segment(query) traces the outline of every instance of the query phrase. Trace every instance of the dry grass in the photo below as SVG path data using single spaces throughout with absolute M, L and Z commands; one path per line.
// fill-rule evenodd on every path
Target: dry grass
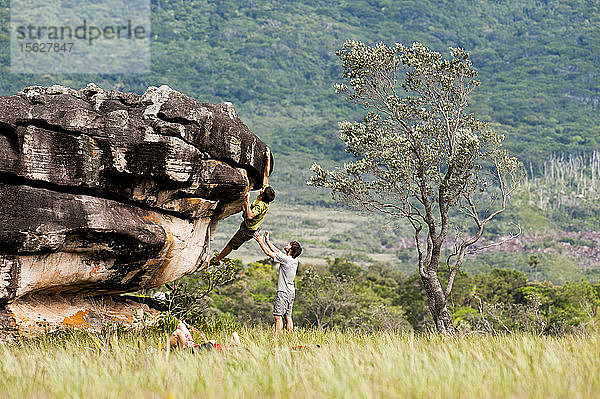
M 600 335 L 556 338 L 515 335 L 501 337 L 475 336 L 453 339 L 392 334 L 359 335 L 351 333 L 308 331 L 301 330 L 282 338 L 278 345 L 273 345 L 269 330 L 249 329 L 240 332 L 243 344 L 240 349 L 226 353 L 210 352 L 199 353 L 158 351 L 153 353 L 138 349 L 135 334 L 114 340 L 111 347 L 104 345 L 97 347 L 89 337 L 74 337 L 26 342 L 19 346 L 0 346 L 0 397 L 73 398 L 77 397 L 178 398 L 206 397 L 215 398 L 275 398 L 282 397 L 305 398 L 361 398 L 384 397 L 425 398 L 583 398 L 598 397 L 600 390 Z M 167 337 L 154 335 L 147 338 L 145 345 L 154 348 Z M 310 350 L 295 352 L 289 349 L 298 343 L 312 346 Z M 221 342 L 225 342 L 225 333 L 217 337 Z
M 275 244 L 282 247 L 293 239 L 302 243 L 304 250 L 301 260 L 303 263 L 324 264 L 326 257 L 352 257 L 369 262 L 380 261 L 394 263 L 398 262 L 394 247 L 403 246 L 398 241 L 399 235 L 411 240 L 409 232 L 405 226 L 399 229 L 383 216 L 342 209 L 331 209 L 305 205 L 286 205 L 273 203 L 266 217 L 262 229 L 270 231 Z M 241 217 L 238 213 L 220 222 L 211 248 L 216 251 L 220 250 L 235 233 L 241 221 Z M 266 257 L 255 242 L 251 241 L 245 244 L 238 250 L 232 253 L 232 256 L 241 260 L 245 263 L 252 262 Z M 382 237 L 389 239 L 390 248 L 386 248 L 382 243 Z

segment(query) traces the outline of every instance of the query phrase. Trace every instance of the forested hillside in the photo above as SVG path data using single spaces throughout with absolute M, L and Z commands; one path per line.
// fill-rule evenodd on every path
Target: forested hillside
M 51 85 L 56 83 L 80 88 L 92 80 L 105 88 L 143 92 L 147 86 L 165 84 L 204 101 L 231 101 L 252 130 L 273 147 L 277 158 L 275 183 L 284 190 L 286 202 L 313 202 L 327 198 L 326 194 L 316 195 L 314 191 L 301 190 L 312 161 L 339 160 L 345 155 L 335 135 L 338 119 L 358 117 L 360 111 L 344 103 L 343 98 L 333 94 L 332 85 L 340 79 L 341 67 L 334 53 L 346 39 L 389 43 L 419 41 L 444 53 L 449 46 L 460 46 L 471 52 L 474 64 L 479 71 L 482 84 L 473 101 L 473 110 L 480 118 L 497 124 L 499 129 L 506 132 L 509 147 L 534 168 L 551 153 L 577 152 L 597 148 L 599 141 L 600 12 L 597 1 L 520 1 L 516 2 L 355 0 L 351 1 L 264 1 L 152 0 L 152 72 L 147 74 L 115 75 L 29 75 L 9 73 L 8 26 L 10 16 L 9 1 L 3 0 L 0 4 L 0 94 L 7 95 L 33 84 Z M 78 12 L 75 7 L 65 13 Z
M 302 237 L 309 246 L 307 254 L 315 261 L 326 256 L 347 256 L 356 261 L 385 261 L 405 269 L 414 267 L 411 249 L 390 226 L 373 218 L 370 223 L 377 227 L 366 229 L 352 215 L 324 217 L 314 206 L 334 205 L 327 191 L 306 187 L 310 164 L 315 160 L 326 167 L 341 163 L 347 156 L 336 134 L 338 120 L 359 118 L 363 112 L 333 93 L 333 85 L 341 80 L 341 63 L 334 54 L 346 40 L 410 44 L 417 40 L 447 56 L 449 46 L 459 46 L 469 51 L 482 83 L 473 96 L 472 111 L 507 135 L 507 146 L 523 161 L 530 176 L 526 184 L 515 194 L 509 211 L 489 234 L 503 234 L 518 220 L 525 236 L 519 246 L 502 256 L 491 252 L 466 265 L 467 270 L 487 270 L 490 266 L 517 268 L 535 276 L 527 261 L 532 254 L 539 254 L 543 277 L 558 282 L 585 276 L 595 281 L 600 259 L 595 246 L 600 237 L 561 236 L 576 243 L 557 242 L 557 231 L 600 231 L 600 220 L 597 215 L 598 158 L 590 153 L 600 145 L 600 7 L 597 1 L 442 1 L 340 0 L 266 1 L 151 0 L 152 44 L 152 72 L 117 75 L 10 74 L 9 64 L 9 0 L 0 0 L 0 95 L 14 94 L 25 86 L 61 84 L 77 88 L 94 81 L 103 88 L 143 92 L 148 86 L 165 84 L 205 102 L 231 101 L 249 128 L 271 146 L 275 155 L 275 171 L 271 181 L 278 191 L 278 218 L 266 222 L 283 238 Z M 239 222 L 233 217 L 221 226 L 215 246 L 222 246 Z M 575 154 L 582 157 L 581 167 L 556 161 Z M 239 253 L 248 259 L 256 255 L 252 247 Z M 556 177 L 550 168 L 569 172 Z M 76 7 L 63 12 L 77 13 Z M 310 205 L 308 209 L 289 206 Z

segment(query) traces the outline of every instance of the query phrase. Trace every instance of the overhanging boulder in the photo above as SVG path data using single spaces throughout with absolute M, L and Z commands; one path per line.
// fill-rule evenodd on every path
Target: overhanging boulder
M 0 97 L 0 305 L 3 313 L 0 324 L 10 322 L 21 328 L 48 327 L 48 314 L 53 300 L 59 315 L 51 320 L 72 320 L 72 314 L 65 314 L 77 308 L 81 315 L 99 314 L 98 309 L 83 309 L 84 299 L 120 293 L 159 286 L 203 267 L 209 259 L 211 238 L 218 221 L 240 210 L 243 197 L 248 190 L 260 188 L 264 172 L 266 145 L 254 135 L 238 117 L 231 104 L 205 104 L 164 86 L 149 88 L 143 95 L 103 90 L 90 83 L 85 89 L 75 90 L 63 86 L 29 87 L 14 96 Z M 57 306 L 69 298 L 79 306 Z M 118 303 L 119 314 L 123 314 L 123 301 L 106 301 L 102 303 Z M 40 310 L 36 316 L 36 302 Z

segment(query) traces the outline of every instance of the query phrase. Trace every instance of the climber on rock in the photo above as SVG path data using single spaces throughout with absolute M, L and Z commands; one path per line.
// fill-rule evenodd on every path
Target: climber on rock
M 275 192 L 273 188 L 268 185 L 269 176 L 271 164 L 271 156 L 269 148 L 267 146 L 266 155 L 266 164 L 264 170 L 263 183 L 261 191 L 255 200 L 250 203 L 250 192 L 246 193 L 245 200 L 242 207 L 242 214 L 243 220 L 238 230 L 221 252 L 216 255 L 211 261 L 212 264 L 217 264 L 233 250 L 237 250 L 242 244 L 254 238 L 254 234 L 258 232 L 266 214 L 269 208 L 270 203 L 275 199 Z

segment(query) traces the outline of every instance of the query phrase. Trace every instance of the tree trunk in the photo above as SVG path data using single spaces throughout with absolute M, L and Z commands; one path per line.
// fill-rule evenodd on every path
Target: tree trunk
M 454 335 L 455 331 L 452 318 L 448 309 L 445 295 L 438 278 L 437 273 L 433 272 L 426 277 L 421 277 L 426 293 L 428 300 L 428 307 L 433 318 L 438 334 Z

